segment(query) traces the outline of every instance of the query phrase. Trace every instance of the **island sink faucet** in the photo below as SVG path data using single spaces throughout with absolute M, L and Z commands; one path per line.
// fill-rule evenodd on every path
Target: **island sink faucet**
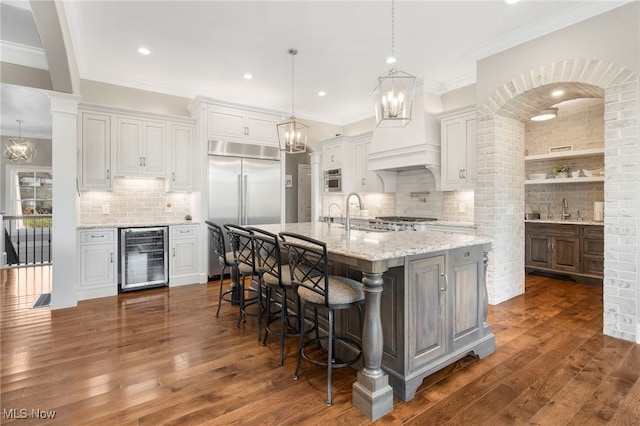
M 334 206 L 338 208 L 338 211 L 341 218 L 341 211 L 340 206 L 336 203 L 335 202 L 330 204 L 328 210 L 328 214 L 329 218 L 328 219 L 329 223 L 333 223 L 333 219 L 331 215 L 331 208 Z
M 360 211 L 365 209 L 365 207 L 359 194 L 355 193 L 356 192 L 352 192 L 347 195 L 346 202 L 345 227 L 347 234 L 349 233 L 350 229 L 350 207 L 349 203 L 352 196 L 354 196 L 358 199 Z
M 568 202 L 566 198 L 563 198 L 562 201 L 562 220 L 565 220 L 571 216 L 571 214 L 567 212 L 568 204 Z

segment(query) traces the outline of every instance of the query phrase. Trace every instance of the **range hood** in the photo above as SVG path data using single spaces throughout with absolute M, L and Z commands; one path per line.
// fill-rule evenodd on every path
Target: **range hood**
M 400 171 L 421 168 L 429 168 L 439 184 L 440 177 L 440 124 L 436 115 L 427 111 L 425 104 L 425 97 L 421 88 L 417 87 L 413 107 L 412 120 L 405 128 L 378 128 L 374 129 L 368 155 L 368 169 L 375 171 Z

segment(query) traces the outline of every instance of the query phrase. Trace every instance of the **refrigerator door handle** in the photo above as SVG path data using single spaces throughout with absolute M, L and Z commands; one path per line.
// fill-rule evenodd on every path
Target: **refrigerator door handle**
M 247 201 L 246 197 L 247 193 L 247 176 L 245 173 L 244 177 L 243 192 L 242 204 L 243 208 L 243 224 L 245 225 L 249 224 L 247 222 Z
M 243 225 L 242 220 L 243 191 L 242 186 L 242 176 L 240 173 L 238 176 L 237 174 L 238 184 L 238 198 L 239 202 L 238 203 L 237 222 L 239 225 Z

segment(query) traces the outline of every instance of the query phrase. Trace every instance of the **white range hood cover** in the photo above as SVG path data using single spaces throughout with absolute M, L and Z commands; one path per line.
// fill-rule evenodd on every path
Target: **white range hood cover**
M 370 170 L 381 171 L 381 170 L 398 171 L 419 168 L 429 168 L 439 179 L 440 155 L 440 124 L 436 115 L 425 111 L 424 96 L 421 88 L 416 88 L 416 94 L 413 107 L 412 121 L 405 128 L 375 128 L 373 134 L 368 156 L 368 166 Z

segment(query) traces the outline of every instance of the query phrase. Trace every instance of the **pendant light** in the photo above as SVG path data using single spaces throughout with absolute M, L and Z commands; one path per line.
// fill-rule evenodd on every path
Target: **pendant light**
M 277 125 L 277 127 L 280 150 L 288 154 L 293 154 L 306 152 L 306 146 L 309 126 L 303 124 L 296 120 L 294 110 L 294 57 L 298 53 L 297 49 L 292 48 L 287 51 L 291 56 L 291 113 L 290 117 Z
M 19 135 L 17 139 L 13 138 L 6 141 L 4 153 L 5 157 L 14 162 L 23 163 L 28 163 L 32 162 L 36 155 L 36 150 L 32 143 L 21 138 L 21 126 L 22 120 L 15 120 L 18 122 L 19 130 Z
M 387 74 L 378 78 L 378 84 L 374 91 L 376 123 L 377 127 L 405 127 L 411 120 L 412 110 L 415 88 L 416 77 L 405 72 L 397 70 L 394 64 Z M 392 0 L 391 19 L 391 56 L 387 59 L 387 63 L 392 64 L 396 63 L 395 54 L 395 1 Z

